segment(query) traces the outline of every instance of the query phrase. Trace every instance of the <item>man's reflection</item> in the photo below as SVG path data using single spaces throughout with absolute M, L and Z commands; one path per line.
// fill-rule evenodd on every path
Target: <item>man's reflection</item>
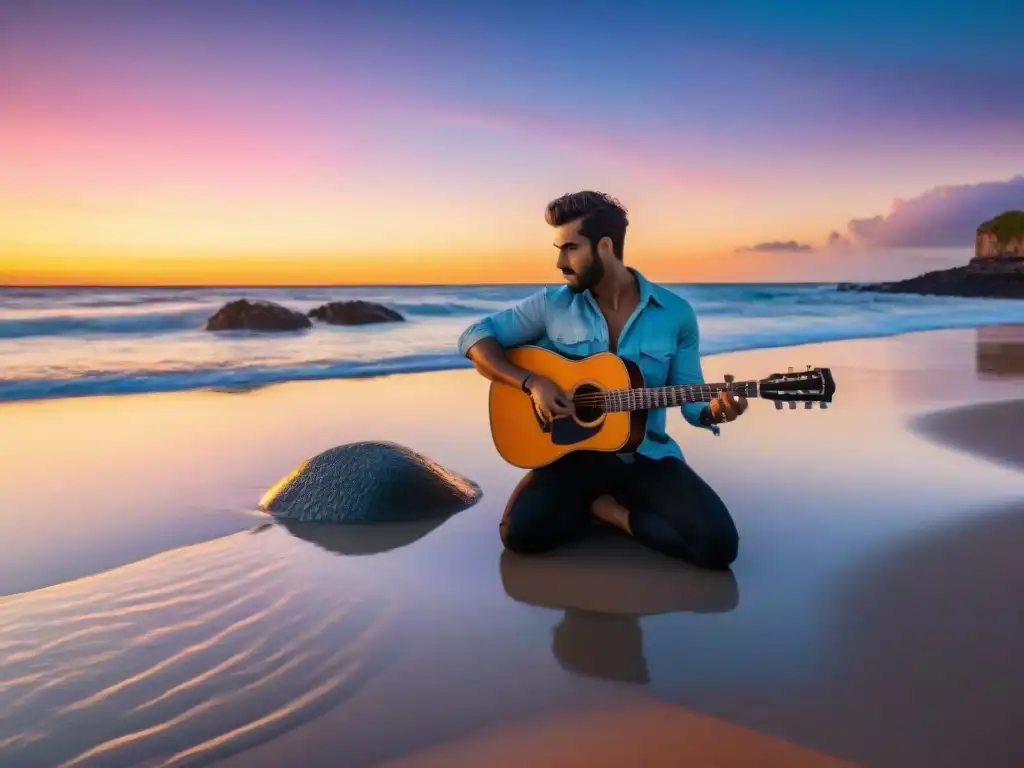
M 1024 377 L 1024 324 L 979 327 L 976 332 L 976 369 L 979 374 L 1002 377 Z
M 559 663 L 568 671 L 604 679 L 643 684 L 649 682 L 640 618 L 647 616 L 680 612 L 710 613 L 730 611 L 739 604 L 738 586 L 732 571 L 710 571 L 692 568 L 645 549 L 614 533 L 601 531 L 572 546 L 541 556 L 524 556 L 503 550 L 499 564 L 502 583 L 508 595 L 519 603 L 564 610 L 563 617 L 554 630 L 552 650 Z

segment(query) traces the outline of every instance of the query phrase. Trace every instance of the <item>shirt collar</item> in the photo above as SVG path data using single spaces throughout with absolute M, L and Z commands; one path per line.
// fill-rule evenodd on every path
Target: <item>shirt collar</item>
M 643 306 L 648 303 L 652 303 L 660 307 L 662 304 L 654 293 L 652 284 L 637 270 L 631 267 L 626 268 L 635 276 L 640 293 L 639 300 L 640 305 Z
M 649 303 L 653 304 L 659 307 L 663 307 L 663 305 L 654 292 L 652 284 L 637 270 L 631 267 L 626 267 L 635 277 L 639 291 L 638 307 L 642 309 Z M 592 292 L 588 289 L 584 294 L 588 302 L 597 310 L 598 306 Z

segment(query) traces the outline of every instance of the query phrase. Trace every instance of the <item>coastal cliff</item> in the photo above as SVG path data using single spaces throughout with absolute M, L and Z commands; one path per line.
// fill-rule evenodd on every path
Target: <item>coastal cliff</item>
M 1024 299 L 1024 210 L 1009 210 L 983 223 L 976 229 L 975 254 L 965 266 L 933 271 L 905 280 L 862 285 L 841 284 L 838 289 L 892 293 L 906 293 L 984 298 L 1013 298 Z
M 976 235 L 975 254 L 970 263 L 976 265 L 987 265 L 1003 261 L 1016 264 L 1017 268 L 1024 268 L 1024 211 L 1008 211 L 982 224 L 978 229 Z

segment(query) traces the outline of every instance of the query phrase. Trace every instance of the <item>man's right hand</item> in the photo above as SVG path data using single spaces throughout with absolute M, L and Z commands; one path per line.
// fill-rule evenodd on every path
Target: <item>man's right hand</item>
M 569 416 L 575 413 L 574 405 L 571 399 L 550 379 L 532 373 L 527 381 L 526 387 L 538 410 L 542 419 L 549 423 L 557 416 Z

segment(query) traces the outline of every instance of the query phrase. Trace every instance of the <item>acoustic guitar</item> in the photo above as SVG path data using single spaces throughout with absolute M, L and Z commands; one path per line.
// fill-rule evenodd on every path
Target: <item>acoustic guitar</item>
M 492 438 L 499 453 L 510 464 L 523 468 L 534 468 L 548 464 L 568 453 L 581 450 L 630 453 L 638 448 L 646 433 L 647 413 L 650 409 L 676 407 L 688 402 L 709 402 L 724 391 L 738 396 L 773 400 L 778 409 L 787 401 L 792 409 L 801 401 L 810 409 L 816 401 L 823 409 L 833 399 L 835 385 L 829 368 L 809 368 L 804 372 L 772 373 L 766 379 L 737 382 L 726 376 L 727 382 L 646 387 L 639 366 L 610 352 L 602 352 L 580 359 L 572 359 L 537 346 L 524 346 L 506 350 L 507 358 L 519 367 L 552 380 L 572 399 L 576 411 L 573 416 L 556 417 L 549 423 L 542 418 L 530 396 L 514 386 L 491 382 L 489 397 L 489 413 Z

